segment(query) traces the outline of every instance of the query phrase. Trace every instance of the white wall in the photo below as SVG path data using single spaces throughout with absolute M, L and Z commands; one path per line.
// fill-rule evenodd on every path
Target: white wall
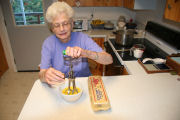
M 134 20 L 135 16 L 135 12 L 131 11 L 130 11 L 127 9 L 120 7 L 81 7 L 77 8 L 79 7 L 74 7 L 75 13 L 75 17 L 87 17 L 89 19 L 91 18 L 91 14 L 92 14 L 94 15 L 94 19 L 110 20 L 118 20 L 119 16 L 122 15 L 126 17 L 128 21 L 131 18 L 133 18 Z
M 113 23 L 114 23 L 115 27 L 117 25 L 117 21 L 120 15 L 121 16 L 125 16 L 125 17 L 128 22 L 131 17 L 134 21 L 135 17 L 135 12 L 121 7 L 73 7 L 73 8 L 75 11 L 75 17 L 84 17 L 88 18 L 90 24 L 91 20 L 91 15 L 93 14 L 93 18 L 92 19 L 100 19 L 105 21 L 109 21 L 109 20 Z
M 125 16 L 127 21 L 132 18 L 133 19 L 135 19 L 135 13 L 134 11 L 130 11 L 127 9 L 120 7 L 81 7 L 77 8 L 79 7 L 74 7 L 75 13 L 75 17 L 85 17 L 89 19 L 90 21 L 92 13 L 93 15 L 93 19 L 100 19 L 106 21 L 110 20 L 110 21 L 114 23 L 115 26 L 117 23 L 117 19 L 118 21 L 119 16 Z
M 163 18 L 165 6 L 166 4 L 166 0 L 157 0 L 157 5 L 155 6 L 157 6 L 155 10 L 147 10 L 135 11 L 136 13 L 136 20 L 138 23 L 142 23 L 144 26 L 150 19 L 150 21 L 154 21 L 170 28 L 180 31 L 180 23 L 171 21 L 169 20 L 167 20 Z

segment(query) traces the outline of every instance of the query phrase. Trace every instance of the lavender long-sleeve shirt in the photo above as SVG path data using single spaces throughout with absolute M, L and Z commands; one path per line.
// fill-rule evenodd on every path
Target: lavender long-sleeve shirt
M 47 69 L 50 67 L 52 67 L 68 75 L 69 70 L 69 66 L 65 65 L 63 56 L 62 51 L 66 49 L 66 47 L 70 46 L 71 47 L 77 46 L 83 49 L 99 52 L 103 51 L 102 50 L 102 48 L 97 45 L 90 37 L 85 34 L 81 32 L 72 32 L 70 41 L 66 43 L 63 43 L 54 35 L 49 36 L 44 42 L 42 47 L 41 56 L 41 63 L 40 68 L 43 69 Z M 73 64 L 73 68 L 75 77 L 86 77 L 90 75 L 91 75 L 89 68 L 88 61 L 87 63 L 87 58 L 79 58 L 78 62 L 76 62 Z

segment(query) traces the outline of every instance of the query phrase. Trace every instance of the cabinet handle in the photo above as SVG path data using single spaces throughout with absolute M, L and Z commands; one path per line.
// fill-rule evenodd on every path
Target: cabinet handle
M 171 9 L 171 5 L 169 3 L 168 5 L 168 9 L 170 10 Z

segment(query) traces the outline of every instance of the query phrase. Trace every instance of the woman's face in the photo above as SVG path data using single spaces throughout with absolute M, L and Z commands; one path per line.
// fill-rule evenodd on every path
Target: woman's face
M 70 39 L 71 35 L 71 31 L 73 27 L 73 21 L 68 17 L 66 13 L 63 13 L 61 14 L 56 17 L 55 18 L 52 23 L 52 30 L 53 32 L 56 36 L 57 37 L 64 43 L 68 42 Z

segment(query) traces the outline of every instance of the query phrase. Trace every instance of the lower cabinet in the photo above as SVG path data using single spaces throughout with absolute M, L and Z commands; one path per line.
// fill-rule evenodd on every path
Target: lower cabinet
M 96 62 L 90 59 L 88 59 L 90 71 L 91 71 L 92 75 L 98 75 L 102 76 L 103 74 L 103 69 L 104 69 L 103 65 Z M 104 39 L 106 39 L 102 37 L 98 37 L 96 38 L 91 38 L 101 47 L 102 47 L 103 50 L 104 48 Z
M 104 65 L 98 63 L 90 59 L 88 59 L 90 71 L 91 71 L 92 75 L 109 76 L 124 75 L 128 75 L 128 73 L 125 67 L 123 66 L 115 66 L 114 64 Z M 91 38 L 101 47 L 103 48 L 101 49 L 105 49 L 104 44 L 104 40 L 106 39 L 102 37 L 99 37 L 95 38 Z M 107 51 L 107 48 L 106 49 Z
M 125 67 L 124 66 L 120 66 L 116 67 L 112 64 L 108 65 L 106 65 L 105 68 L 105 74 L 103 75 L 108 76 L 115 76 L 124 75 L 128 75 L 128 73 Z

